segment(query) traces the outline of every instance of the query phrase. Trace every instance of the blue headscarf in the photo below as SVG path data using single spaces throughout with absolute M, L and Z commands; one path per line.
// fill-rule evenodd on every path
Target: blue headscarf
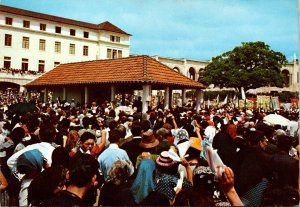
M 131 190 L 133 194 L 135 202 L 138 204 L 149 195 L 150 192 L 154 190 L 154 184 L 153 173 L 155 169 L 155 164 L 153 160 L 151 159 L 143 159 L 140 163 L 137 176 L 131 188 Z
M 25 174 L 32 170 L 34 170 L 41 171 L 43 166 L 43 156 L 41 152 L 37 149 L 32 149 L 34 150 L 27 151 L 20 155 L 17 160 L 17 170 L 21 173 Z

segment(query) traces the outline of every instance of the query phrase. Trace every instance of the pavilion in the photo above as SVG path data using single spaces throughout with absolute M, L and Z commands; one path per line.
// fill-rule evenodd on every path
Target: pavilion
M 81 103 L 87 103 L 98 98 L 114 101 L 116 93 L 124 94 L 129 91 L 138 90 L 143 90 L 142 100 L 143 104 L 143 112 L 146 112 L 150 99 L 153 90 L 165 90 L 164 107 L 169 109 L 172 90 L 182 90 L 182 100 L 184 103 L 185 97 L 185 91 L 188 89 L 196 89 L 196 109 L 200 110 L 200 104 L 203 100 L 203 90 L 207 87 L 203 84 L 192 80 L 163 64 L 148 56 L 131 56 L 131 57 L 115 59 L 88 61 L 62 64 L 29 83 L 25 85 L 28 91 L 35 90 L 44 91 L 44 102 L 47 102 L 47 95 L 49 91 L 53 91 L 53 97 L 59 97 L 70 102 L 71 98 Z

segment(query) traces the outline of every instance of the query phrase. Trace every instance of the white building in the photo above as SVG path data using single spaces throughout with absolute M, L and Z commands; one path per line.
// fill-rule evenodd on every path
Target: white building
M 210 62 L 211 61 L 206 61 L 187 59 L 178 59 L 165 57 L 155 56 L 153 58 L 157 60 L 184 75 L 194 80 L 198 80 L 199 76 L 199 72 L 200 74 Z M 292 92 L 298 92 L 299 90 L 299 61 L 297 60 L 295 56 L 293 62 L 288 63 L 281 68 L 281 73 L 283 74 L 285 83 L 285 89 Z
M 21 85 L 25 84 L 37 76 L 34 74 L 42 73 L 48 71 L 61 63 L 75 62 L 102 59 L 111 59 L 124 57 L 128 57 L 130 52 L 130 34 L 127 33 L 109 22 L 104 22 L 100 24 L 93 24 L 40 13 L 25 10 L 6 6 L 0 4 L 0 68 L 2 72 L 0 72 L 0 82 L 12 82 Z

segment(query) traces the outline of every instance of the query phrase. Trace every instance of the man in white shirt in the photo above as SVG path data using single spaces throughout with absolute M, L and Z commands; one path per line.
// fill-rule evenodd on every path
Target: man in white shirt
M 14 172 L 15 176 L 17 172 L 16 166 L 17 168 L 17 161 L 19 156 L 25 152 L 30 150 L 37 149 L 42 153 L 43 157 L 47 162 L 49 166 L 51 166 L 52 160 L 51 158 L 54 148 L 51 144 L 55 137 L 56 133 L 55 128 L 50 124 L 42 124 L 39 131 L 39 137 L 41 141 L 42 142 L 30 145 L 14 154 L 8 159 L 7 164 L 13 174 Z M 21 179 L 21 175 L 19 174 L 18 173 L 17 178 Z
M 295 115 L 292 115 L 290 118 L 290 122 L 288 128 L 289 132 L 288 130 L 288 134 L 289 136 L 294 138 L 298 129 L 298 125 L 297 118 L 296 119 Z
M 134 172 L 134 168 L 125 150 L 119 148 L 118 144 L 120 140 L 120 135 L 118 131 L 114 129 L 109 132 L 109 139 L 110 143 L 109 147 L 102 152 L 98 158 L 98 160 L 100 167 L 99 166 L 100 171 L 104 177 L 105 182 L 106 181 L 110 179 L 109 174 L 109 172 L 113 164 L 118 160 L 125 160 L 130 166 L 130 168 L 131 176 Z

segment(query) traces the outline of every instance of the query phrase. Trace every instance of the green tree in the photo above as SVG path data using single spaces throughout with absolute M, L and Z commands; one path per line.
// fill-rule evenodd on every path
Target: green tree
M 199 81 L 207 85 L 212 84 L 219 86 L 220 88 L 225 87 L 231 87 L 238 89 L 244 86 L 245 91 L 252 88 L 256 88 L 266 86 L 270 86 L 283 87 L 283 78 L 280 72 L 281 66 L 287 63 L 286 57 L 282 53 L 271 50 L 270 47 L 263 42 L 257 41 L 259 42 L 250 42 L 242 43 L 242 46 L 236 47 L 231 51 L 226 52 L 219 56 L 213 58 L 211 63 L 206 66 L 205 70 L 200 74 Z

